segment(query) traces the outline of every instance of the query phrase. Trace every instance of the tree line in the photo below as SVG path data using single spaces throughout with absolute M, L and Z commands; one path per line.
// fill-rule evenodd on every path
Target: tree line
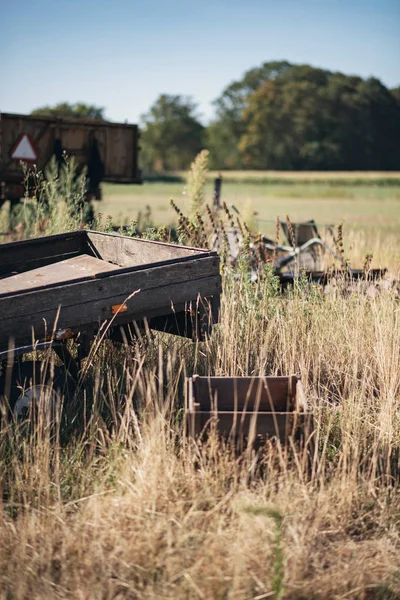
M 376 78 L 363 78 L 305 65 L 295 65 L 285 61 L 266 63 L 245 73 L 241 80 L 231 83 L 214 102 L 216 118 L 207 126 L 202 126 L 195 101 L 186 96 L 161 94 L 141 120 L 141 166 L 148 171 L 162 171 L 186 169 L 199 151 L 206 147 L 210 152 L 210 166 L 215 169 L 335 170 L 400 170 L 400 88 L 388 89 Z M 103 109 L 75 104 L 83 117 L 93 114 L 98 118 L 104 118 Z

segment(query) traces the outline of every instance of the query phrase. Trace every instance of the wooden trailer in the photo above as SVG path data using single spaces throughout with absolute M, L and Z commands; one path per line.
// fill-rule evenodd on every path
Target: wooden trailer
M 138 125 L 123 123 L 111 123 L 105 121 L 73 118 L 45 117 L 0 113 L 0 207 L 7 199 L 14 205 L 24 196 L 25 186 L 21 162 L 37 166 L 38 171 L 44 171 L 51 158 L 55 156 L 58 162 L 62 163 L 64 154 L 75 159 L 78 170 L 87 167 L 88 187 L 88 197 L 100 199 L 100 185 L 101 181 L 116 183 L 141 183 L 141 176 L 138 163 L 139 141 Z
M 212 325 L 218 320 L 219 300 L 221 285 L 218 256 L 215 252 L 129 237 L 83 230 L 70 233 L 0 245 L 0 361 L 3 365 L 0 381 L 0 397 L 4 395 L 8 371 L 8 382 L 15 379 L 9 370 L 29 372 L 29 365 L 20 357 L 34 349 L 52 348 L 63 361 L 70 376 L 76 380 L 79 375 L 82 359 L 88 355 L 91 343 L 100 327 L 113 342 L 129 343 L 137 328 L 147 321 L 148 327 L 200 340 L 211 333 Z M 68 351 L 66 340 L 74 337 L 79 344 L 77 361 Z

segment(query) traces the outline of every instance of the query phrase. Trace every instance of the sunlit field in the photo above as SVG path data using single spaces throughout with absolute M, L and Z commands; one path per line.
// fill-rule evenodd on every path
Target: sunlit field
M 256 221 L 267 228 L 269 219 L 274 221 L 278 215 L 283 219 L 287 213 L 295 220 L 314 218 L 323 224 L 336 224 L 343 221 L 350 227 L 364 229 L 380 227 L 396 233 L 400 224 L 400 177 L 391 184 L 378 185 L 362 183 L 353 184 L 341 183 L 339 177 L 336 183 L 322 182 L 303 183 L 301 178 L 289 183 L 285 183 L 286 177 L 278 183 L 274 179 L 272 183 L 258 182 L 257 178 L 234 182 L 230 173 L 228 181 L 223 181 L 222 190 L 222 198 L 228 205 L 233 204 L 248 216 L 254 211 Z M 185 180 L 181 182 L 151 182 L 147 181 L 140 186 L 120 186 L 109 184 L 103 184 L 103 201 L 97 204 L 98 209 L 123 222 L 136 218 L 139 211 L 144 211 L 147 204 L 151 209 L 156 225 L 172 223 L 176 214 L 170 209 L 168 201 L 172 197 L 184 210 L 187 204 L 187 198 L 185 194 Z M 208 200 L 211 205 L 213 187 L 211 181 L 207 187 Z
M 394 269 L 400 262 L 400 175 L 395 173 L 389 174 L 314 173 L 310 174 L 296 173 L 279 174 L 250 172 L 232 172 L 223 174 L 222 198 L 229 206 L 233 204 L 253 227 L 267 236 L 274 237 L 276 218 L 284 220 L 287 214 L 293 222 L 314 218 L 318 224 L 321 237 L 327 236 L 327 227 L 344 223 L 344 232 L 348 242 L 347 251 L 351 253 L 356 246 L 360 253 L 373 253 L 375 257 L 374 266 L 387 266 L 388 261 Z M 119 186 L 107 184 L 103 185 L 103 201 L 96 204 L 96 209 L 107 215 L 111 215 L 116 223 L 124 224 L 137 219 L 140 212 L 144 215 L 150 206 L 152 220 L 156 226 L 176 223 L 176 214 L 170 206 L 169 199 L 173 198 L 183 212 L 187 212 L 190 203 L 186 194 L 184 176 L 180 172 L 181 182 L 146 182 L 139 186 Z M 214 173 L 211 173 L 207 187 L 207 202 L 212 203 Z

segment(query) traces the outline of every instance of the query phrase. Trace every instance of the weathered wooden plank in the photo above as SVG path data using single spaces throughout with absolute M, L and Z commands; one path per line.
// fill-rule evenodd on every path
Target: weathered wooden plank
M 219 434 L 225 437 L 231 436 L 234 438 L 240 437 L 247 438 L 262 436 L 263 437 L 270 437 L 275 436 L 282 441 L 286 441 L 289 436 L 295 435 L 297 430 L 303 426 L 307 417 L 303 413 L 287 412 L 265 413 L 267 412 L 251 413 L 237 413 L 230 411 L 195 411 L 186 413 L 186 423 L 187 431 L 192 437 L 196 437 L 204 433 L 208 433 L 215 427 Z
M 213 302 L 215 296 L 208 298 L 202 297 L 199 302 L 187 302 L 183 304 L 174 304 L 173 309 L 166 307 L 152 311 L 146 310 L 146 315 L 136 315 L 136 322 L 140 327 L 146 319 L 149 328 L 171 334 L 190 338 L 194 341 L 204 341 L 211 333 L 213 325 L 217 322 L 213 313 Z M 113 327 L 110 335 L 111 339 L 120 342 L 131 339 L 135 328 L 132 322 L 124 325 Z M 208 313 L 203 321 L 203 315 L 208 309 Z M 117 317 L 116 322 L 120 319 Z M 123 332 L 121 335 L 121 328 Z
M 76 231 L 70 233 L 50 236 L 17 242 L 9 243 L 0 245 L 0 276 L 11 274 L 12 271 L 20 272 L 54 262 L 82 253 L 85 243 L 86 235 L 86 231 Z
M 92 253 L 96 256 L 119 266 L 124 267 L 142 265 L 146 265 L 153 262 L 193 256 L 194 258 L 202 254 L 214 254 L 207 251 L 171 244 L 160 242 L 109 234 L 105 234 L 87 231 L 88 246 Z
M 193 402 L 198 403 L 203 411 L 208 411 L 214 408 L 220 411 L 232 410 L 269 412 L 274 411 L 282 412 L 296 410 L 296 388 L 297 376 L 285 377 L 204 377 L 194 376 L 192 380 L 193 392 Z
M 94 277 L 100 273 L 115 271 L 118 267 L 107 262 L 89 255 L 83 254 L 64 260 L 37 268 L 0 280 L 0 294 L 10 294 L 31 288 L 44 287 L 49 285 L 60 284 L 85 277 Z
M 135 313 L 135 321 L 129 320 L 128 325 L 130 325 L 134 322 L 141 324 L 146 320 L 148 324 L 153 317 L 158 318 L 164 315 L 172 315 L 175 313 L 179 313 L 186 311 L 190 308 L 191 302 L 176 304 L 175 302 L 172 308 L 171 305 L 150 310 L 147 308 L 141 313 Z M 16 330 L 12 339 L 12 343 L 11 347 L 17 346 L 18 348 L 25 347 L 25 353 L 31 351 L 32 339 L 32 329 L 21 329 Z M 120 325 L 125 326 L 127 323 L 127 319 L 130 319 L 130 315 L 126 316 L 124 312 L 116 315 L 110 326 L 110 335 L 113 329 L 118 329 Z M 101 325 L 101 321 L 96 324 L 89 322 L 90 323 L 80 324 L 79 327 L 71 328 L 75 333 L 95 330 Z M 0 341 L 0 360 L 3 354 L 6 356 L 10 347 L 9 341 L 5 345 L 3 338 Z M 44 345 L 49 343 L 49 337 L 46 341 L 38 342 L 36 338 L 35 345 Z M 116 340 L 121 342 L 121 339 Z
M 136 271 L 122 270 L 113 275 L 107 274 L 103 277 L 98 279 L 90 279 L 75 283 L 71 283 L 13 295 L 0 296 L 0 340 L 2 336 L 2 322 L 13 317 L 19 318 L 23 315 L 40 315 L 45 312 L 62 306 L 64 311 L 66 307 L 99 301 L 104 302 L 105 306 L 118 303 L 116 298 L 126 298 L 136 290 L 149 290 L 187 281 L 189 288 L 192 281 L 209 276 L 219 276 L 219 258 L 215 256 L 207 257 L 194 260 L 155 267 L 144 268 Z M 150 302 L 148 308 L 151 308 L 159 293 L 155 291 L 153 298 Z M 194 286 L 194 294 L 189 299 L 196 297 L 196 291 Z
M 0 324 L 1 332 L 1 345 L 7 347 L 9 338 L 20 339 L 30 338 L 32 329 L 36 339 L 42 339 L 46 333 L 51 333 L 54 327 L 59 328 L 78 327 L 83 324 L 108 320 L 113 317 L 113 305 L 125 305 L 124 312 L 120 313 L 118 321 L 130 322 L 137 319 L 137 315 L 143 315 L 158 308 L 166 307 L 168 313 L 171 309 L 171 305 L 177 305 L 191 300 L 196 301 L 199 294 L 202 298 L 221 293 L 221 279 L 218 274 L 210 277 L 206 277 L 148 289 L 142 289 L 129 298 L 126 292 L 122 293 L 117 285 L 113 298 L 91 297 L 89 301 L 85 301 L 77 296 L 75 303 L 68 306 L 63 306 L 59 312 L 57 308 L 49 310 L 43 310 L 34 314 L 22 313 L 11 318 L 2 319 Z M 131 287 L 129 293 L 134 293 L 135 289 Z

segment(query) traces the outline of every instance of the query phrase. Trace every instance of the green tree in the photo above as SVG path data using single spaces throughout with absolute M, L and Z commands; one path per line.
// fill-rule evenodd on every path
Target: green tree
M 251 69 L 245 73 L 242 79 L 227 86 L 221 95 L 214 103 L 216 111 L 216 118 L 207 129 L 207 146 L 210 150 L 211 156 L 211 168 L 240 168 L 245 166 L 239 147 L 239 142 L 245 131 L 245 125 L 241 119 L 243 111 L 247 107 L 249 98 L 265 81 L 273 81 L 287 71 L 292 65 L 286 61 L 265 62 L 259 67 Z
M 244 130 L 238 145 L 245 165 L 253 168 L 268 169 L 300 169 L 387 170 L 398 169 L 400 164 L 400 108 L 393 95 L 381 82 L 373 78 L 366 80 L 360 78 L 303 66 L 292 67 L 273 81 L 264 82 L 249 98 L 247 106 L 242 113 L 242 123 Z
M 208 146 L 211 153 L 211 168 L 302 169 L 378 169 L 391 170 L 400 168 L 400 104 L 397 90 L 388 90 L 379 80 L 372 78 L 366 80 L 305 65 L 292 65 L 285 61 L 266 63 L 245 73 L 243 79 L 228 86 L 219 99 L 215 102 L 217 118 L 207 129 Z
M 35 116 L 43 116 L 66 117 L 88 119 L 105 120 L 104 115 L 104 109 L 93 105 L 89 105 L 82 103 L 71 104 L 67 102 L 63 102 L 52 107 L 50 106 L 46 106 L 33 110 L 31 114 Z
M 147 114 L 143 115 L 141 119 L 142 130 L 141 137 L 141 161 L 144 168 L 150 170 L 174 170 L 187 169 L 194 158 L 203 148 L 204 127 L 199 121 L 196 112 L 197 106 L 190 98 L 178 95 L 171 95 L 161 94 L 152 106 Z
M 326 84 L 327 78 L 326 72 L 321 69 L 313 69 L 307 66 L 300 66 L 295 69 L 292 68 L 280 77 L 265 82 L 249 97 L 247 106 L 242 113 L 242 122 L 244 131 L 239 144 L 244 164 L 253 168 L 267 169 L 291 169 L 322 168 L 328 163 L 334 168 L 338 166 L 338 149 L 334 141 L 318 133 L 323 130 L 330 131 L 332 127 L 330 120 L 331 116 L 327 99 L 319 95 L 319 90 Z
M 395 88 L 394 88 L 390 90 L 392 94 L 395 98 L 399 105 L 400 105 L 400 86 Z

